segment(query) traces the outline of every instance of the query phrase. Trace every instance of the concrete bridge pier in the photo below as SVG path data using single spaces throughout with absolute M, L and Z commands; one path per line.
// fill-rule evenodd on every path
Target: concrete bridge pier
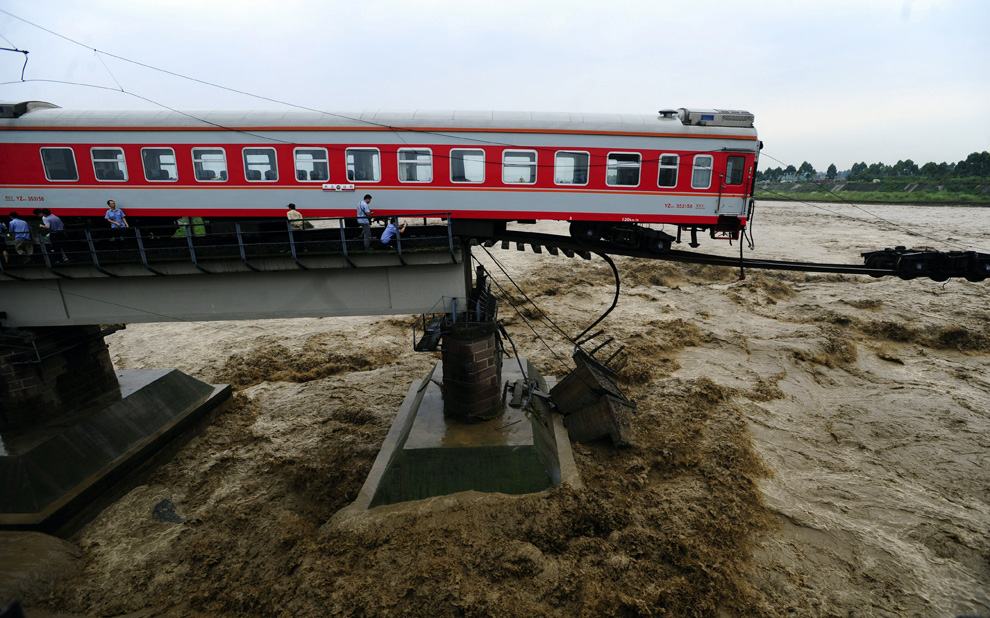
M 199 417 L 229 397 L 229 387 L 206 384 L 175 370 L 114 370 L 103 337 L 117 329 L 91 325 L 9 329 L 0 327 L 0 528 L 56 530 L 62 526 L 97 497 Z
M 120 398 L 120 387 L 103 336 L 117 329 L 106 329 L 93 325 L 83 326 L 49 327 L 0 330 L 0 432 L 8 432 L 40 425 L 78 409 L 111 402 Z

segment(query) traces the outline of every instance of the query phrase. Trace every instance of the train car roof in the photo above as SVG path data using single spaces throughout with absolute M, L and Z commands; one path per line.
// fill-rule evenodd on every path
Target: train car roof
M 31 102 L 27 104 L 0 104 L 6 106 L 25 105 L 24 112 L 15 117 L 0 117 L 0 126 L 9 129 L 79 129 L 94 128 L 132 130 L 146 128 L 150 130 L 219 128 L 223 129 L 287 130 L 316 129 L 388 130 L 406 128 L 413 130 L 471 130 L 518 131 L 538 133 L 543 130 L 554 132 L 637 134 L 695 134 L 737 136 L 757 136 L 754 127 L 697 126 L 685 124 L 675 117 L 662 117 L 656 114 L 624 114 L 545 112 L 481 111 L 376 111 L 323 113 L 303 111 L 221 111 L 213 110 L 178 112 L 163 110 L 78 110 L 59 108 L 43 102 Z

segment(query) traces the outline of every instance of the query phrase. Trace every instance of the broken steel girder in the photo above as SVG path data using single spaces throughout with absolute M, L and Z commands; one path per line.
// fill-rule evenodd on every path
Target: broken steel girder
M 636 404 L 624 396 L 616 383 L 616 373 L 584 350 L 579 347 L 574 352 L 575 369 L 558 382 L 550 391 L 550 396 L 557 409 L 564 417 L 564 423 L 572 440 L 587 442 L 609 437 L 617 447 L 630 444 L 631 415 L 635 412 Z

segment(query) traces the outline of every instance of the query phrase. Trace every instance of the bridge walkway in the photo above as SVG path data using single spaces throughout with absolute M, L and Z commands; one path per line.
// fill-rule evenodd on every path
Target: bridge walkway
M 449 218 L 432 213 L 431 218 L 402 216 L 411 225 L 387 248 L 377 241 L 383 227 L 374 228 L 372 247 L 365 250 L 359 227 L 355 230 L 345 218 L 306 219 L 307 229 L 295 229 L 289 221 L 271 219 L 206 222 L 182 221 L 174 225 L 134 226 L 115 238 L 108 229 L 68 228 L 65 240 L 37 244 L 33 256 L 17 256 L 9 245 L 7 260 L 0 263 L 0 325 L 7 327 L 57 326 L 116 323 L 424 313 L 435 308 L 440 299 L 466 296 L 460 243 L 451 233 Z

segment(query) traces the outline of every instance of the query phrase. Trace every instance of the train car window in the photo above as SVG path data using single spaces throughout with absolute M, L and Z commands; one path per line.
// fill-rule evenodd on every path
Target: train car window
M 276 157 L 276 152 L 274 148 L 243 148 L 243 154 L 246 180 L 250 182 L 273 182 L 278 180 L 278 173 Z
M 73 150 L 70 148 L 41 148 L 41 155 L 46 178 L 48 181 L 78 181 L 78 173 Z
M 503 164 L 502 181 L 506 184 L 534 184 L 537 179 L 537 153 L 534 151 L 527 151 L 507 150 L 503 152 Z
M 451 181 L 457 183 L 480 183 L 485 181 L 485 151 L 478 149 L 451 149 L 450 154 L 451 176 Z
M 432 182 L 433 178 L 433 171 L 432 152 L 428 149 L 407 149 L 403 148 L 398 150 L 398 163 L 399 181 L 406 183 L 425 183 Z
M 658 186 L 662 188 L 670 188 L 677 186 L 679 159 L 679 155 L 673 154 L 660 154 L 659 165 Z
M 197 181 L 204 182 L 225 182 L 228 178 L 228 174 L 226 158 L 224 149 L 220 148 L 193 148 L 192 151 L 194 170 L 194 174 Z
M 638 186 L 640 181 L 640 175 L 641 155 L 638 153 L 609 153 L 607 158 L 606 179 L 606 184 L 610 186 Z
M 555 184 L 562 185 L 586 185 L 588 182 L 588 178 L 590 154 L 586 152 L 580 152 L 560 151 L 555 154 L 554 177 Z
M 296 148 L 294 152 L 296 179 L 302 182 L 325 182 L 329 180 L 329 171 L 328 154 L 326 148 Z
M 174 150 L 171 148 L 142 148 L 141 152 L 145 178 L 149 181 L 154 181 L 169 182 L 178 180 L 177 165 Z
M 91 155 L 96 180 L 100 181 L 117 182 L 122 182 L 128 180 L 126 162 L 124 153 L 122 148 L 92 148 Z
M 362 182 L 379 182 L 381 178 L 381 170 L 380 153 L 377 148 L 347 148 L 346 153 L 347 177 L 349 181 Z
M 692 182 L 691 186 L 695 189 L 708 189 L 711 185 L 712 170 L 713 158 L 711 155 L 695 155 L 693 162 Z
M 726 177 L 726 185 L 738 185 L 743 183 L 744 158 L 742 156 L 729 156 L 727 160 Z

